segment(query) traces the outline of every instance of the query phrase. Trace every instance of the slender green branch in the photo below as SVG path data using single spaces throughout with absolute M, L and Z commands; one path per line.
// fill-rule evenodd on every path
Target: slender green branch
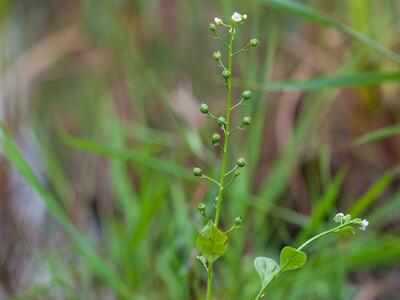
M 242 126 L 239 126 L 237 127 L 228 133 L 228 135 L 230 135 L 239 130 L 244 130 Z
M 202 175 L 201 178 L 204 179 L 208 180 L 214 183 L 218 186 L 220 185 L 220 183 L 212 178 L 205 175 Z
M 245 98 L 241 98 L 241 100 L 235 105 L 231 107 L 231 111 L 232 110 L 239 106 L 243 103 L 244 99 Z
M 236 164 L 235 167 L 225 174 L 225 178 L 226 177 L 228 176 L 239 168 Z
M 250 44 L 247 44 L 246 46 L 232 54 L 232 56 L 234 56 L 242 52 L 246 51 L 250 48 Z
M 340 231 L 342 228 L 356 224 L 360 221 L 356 219 L 353 220 L 347 223 L 343 223 L 333 228 L 323 232 L 311 238 L 298 247 L 297 250 L 300 251 L 303 249 L 312 242 L 318 239 L 331 233 Z M 275 274 L 267 284 L 264 288 L 261 289 L 255 299 L 256 300 L 258 300 L 262 298 L 265 293 L 267 289 L 272 283 L 274 281 L 277 279 L 286 267 L 286 265 L 279 267 L 278 271 Z

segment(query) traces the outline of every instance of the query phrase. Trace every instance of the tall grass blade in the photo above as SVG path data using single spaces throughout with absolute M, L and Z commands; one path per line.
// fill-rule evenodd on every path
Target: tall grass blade
M 371 49 L 380 54 L 383 55 L 399 64 L 400 62 L 400 56 L 382 45 L 373 40 L 369 37 L 346 25 L 340 21 L 333 18 L 305 4 L 294 1 L 286 0 L 258 0 L 263 3 L 275 9 L 281 10 L 300 17 L 306 20 L 317 23 L 323 26 L 327 27 L 331 27 L 336 29 L 348 35 L 352 38 L 360 42 Z

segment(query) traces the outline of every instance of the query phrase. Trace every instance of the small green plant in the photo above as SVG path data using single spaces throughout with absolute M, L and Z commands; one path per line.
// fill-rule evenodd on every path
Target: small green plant
M 213 58 L 222 69 L 221 74 L 225 82 L 227 92 L 226 99 L 226 110 L 224 116 L 216 116 L 210 112 L 210 107 L 203 102 L 199 107 L 200 112 L 216 122 L 224 136 L 222 146 L 221 144 L 222 138 L 220 133 L 214 132 L 211 137 L 212 143 L 222 151 L 219 181 L 206 175 L 200 167 L 193 167 L 194 176 L 208 180 L 219 188 L 215 200 L 215 214 L 213 218 L 208 216 L 206 206 L 203 202 L 198 205 L 198 210 L 205 223 L 196 240 L 196 245 L 201 255 L 197 257 L 202 263 L 207 271 L 207 285 L 206 300 L 212 299 L 213 275 L 214 262 L 226 253 L 228 246 L 228 233 L 242 227 L 242 218 L 237 216 L 229 230 L 223 231 L 219 226 L 225 189 L 240 176 L 240 169 L 245 167 L 246 163 L 244 158 L 237 159 L 234 167 L 228 168 L 230 160 L 230 138 L 236 131 L 245 129 L 252 121 L 250 116 L 244 116 L 240 124 L 235 127 L 231 127 L 231 114 L 233 110 L 247 103 L 252 97 L 251 91 L 247 90 L 243 91 L 240 100 L 232 106 L 232 90 L 233 56 L 239 54 L 259 45 L 259 40 L 254 38 L 239 50 L 234 51 L 234 42 L 239 26 L 247 20 L 247 16 L 235 12 L 231 17 L 229 25 L 219 18 L 215 18 L 213 23 L 209 24 L 209 29 L 213 35 L 214 39 L 219 40 L 227 49 L 227 64 L 223 64 L 223 56 L 220 50 L 213 53 Z M 368 225 L 368 221 L 338 213 L 333 220 L 339 224 L 335 227 L 311 238 L 296 249 L 287 245 L 281 251 L 279 264 L 271 258 L 263 257 L 257 257 L 254 262 L 255 267 L 261 279 L 261 287 L 255 299 L 261 299 L 265 294 L 268 287 L 284 272 L 302 267 L 307 259 L 307 254 L 302 251 L 307 245 L 319 238 L 331 233 L 351 233 L 355 234 L 354 225 L 358 225 L 364 231 Z M 225 41 L 218 33 L 219 27 L 229 31 L 229 42 Z
M 233 181 L 240 176 L 240 169 L 245 167 L 246 163 L 244 158 L 237 159 L 236 164 L 228 171 L 229 156 L 230 152 L 229 145 L 230 138 L 235 132 L 243 129 L 251 124 L 251 118 L 248 116 L 243 117 L 242 122 L 235 128 L 231 129 L 231 114 L 233 110 L 243 105 L 251 99 L 252 95 L 251 91 L 245 90 L 242 94 L 241 99 L 234 105 L 232 105 L 232 87 L 233 57 L 239 54 L 259 45 L 258 39 L 253 38 L 240 50 L 234 51 L 234 42 L 239 26 L 246 21 L 248 15 L 242 15 L 236 12 L 232 16 L 228 25 L 221 18 L 215 18 L 213 23 L 209 24 L 209 30 L 212 32 L 214 39 L 219 40 L 227 49 L 227 61 L 225 65 L 223 62 L 223 56 L 220 50 L 213 53 L 213 58 L 222 69 L 221 74 L 225 82 L 227 91 L 225 116 L 216 116 L 211 113 L 208 104 L 202 103 L 199 108 L 201 113 L 205 114 L 216 122 L 224 136 L 223 145 L 221 145 L 221 136 L 218 132 L 213 133 L 211 139 L 213 144 L 221 149 L 222 155 L 219 180 L 216 180 L 204 174 L 202 170 L 197 167 L 193 168 L 193 174 L 200 178 L 206 179 L 217 185 L 218 191 L 215 202 L 215 215 L 213 219 L 208 218 L 205 205 L 201 202 L 198 208 L 201 215 L 206 220 L 206 224 L 200 232 L 196 242 L 197 247 L 202 255 L 198 257 L 202 262 L 208 272 L 207 289 L 207 300 L 211 299 L 212 291 L 213 269 L 214 262 L 226 252 L 228 244 L 228 233 L 240 227 L 241 227 L 241 218 L 237 217 L 234 221 L 230 229 L 225 232 L 219 228 L 224 192 Z M 229 41 L 227 42 L 218 34 L 218 28 L 228 30 L 229 34 Z

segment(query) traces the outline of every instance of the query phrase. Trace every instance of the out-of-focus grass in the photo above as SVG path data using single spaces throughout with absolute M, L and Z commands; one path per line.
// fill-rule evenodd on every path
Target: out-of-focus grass
M 371 220 L 370 230 L 355 237 L 334 237 L 322 240 L 308 249 L 310 261 L 302 270 L 284 275 L 271 289 L 268 299 L 355 299 L 368 287 L 382 297 L 394 300 L 397 290 L 392 284 L 400 281 L 398 265 L 400 259 L 398 170 L 399 154 L 398 126 L 399 118 L 399 29 L 397 23 L 400 7 L 396 0 L 353 2 L 267 0 L 259 1 L 102 1 L 88 0 L 81 3 L 40 0 L 35 5 L 21 0 L 0 2 L 1 35 L 0 78 L 10 78 L 17 60 L 48 35 L 68 26 L 78 26 L 79 47 L 66 45 L 51 65 L 42 66 L 49 53 L 47 48 L 24 68 L 25 73 L 37 66 L 42 71 L 20 89 L 17 78 L 0 85 L 4 126 L 1 137 L 2 149 L 6 163 L 2 159 L 2 174 L 11 174 L 9 165 L 18 170 L 24 181 L 44 201 L 49 218 L 43 220 L 36 234 L 4 239 L 0 246 L 1 290 L 11 299 L 200 299 L 205 284 L 201 266 L 195 258 L 194 240 L 201 223 L 195 208 L 204 198 L 209 210 L 213 207 L 215 190 L 204 183 L 196 183 L 189 174 L 194 161 L 201 161 L 201 167 L 212 172 L 219 156 L 208 142 L 212 127 L 197 113 L 197 104 L 207 101 L 216 113 L 222 108 L 223 87 L 209 54 L 219 47 L 207 33 L 207 25 L 214 15 L 229 17 L 233 10 L 248 12 L 249 22 L 240 42 L 256 36 L 263 42 L 260 51 L 239 59 L 234 76 L 238 95 L 243 87 L 254 88 L 254 98 L 245 111 L 253 116 L 254 124 L 233 146 L 233 155 L 246 157 L 249 163 L 225 203 L 222 226 L 227 227 L 238 214 L 245 220 L 245 228 L 232 235 L 228 253 L 216 265 L 215 299 L 252 299 L 260 283 L 251 261 L 258 255 L 276 257 L 284 244 L 298 245 L 305 238 L 327 227 L 336 211 L 349 211 Z M 20 246 L 28 248 L 32 262 L 21 261 L 17 267 L 24 276 L 8 271 L 17 258 L 4 249 Z M 11 210 L 3 210 L 1 219 L 18 221 Z M 4 203 L 16 200 L 12 193 L 3 193 Z M 3 180 L 1 191 L 16 189 Z M 44 176 L 38 176 L 37 163 Z M 21 225 L 17 230 L 29 232 Z M 24 197 L 22 204 L 32 200 Z

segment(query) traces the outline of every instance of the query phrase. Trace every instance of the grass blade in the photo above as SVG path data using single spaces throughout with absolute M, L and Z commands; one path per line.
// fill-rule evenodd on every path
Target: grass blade
M 305 4 L 293 1 L 287 0 L 259 0 L 263 3 L 275 9 L 287 12 L 294 15 L 298 16 L 306 20 L 317 23 L 323 26 L 327 27 L 331 27 L 336 29 L 348 35 L 352 38 L 356 40 L 378 53 L 387 57 L 395 62 L 400 63 L 400 56 L 370 38 L 338 20 L 335 19 Z
M 388 171 L 377 181 L 359 198 L 357 200 L 352 207 L 350 212 L 353 217 L 358 217 L 375 202 L 378 198 L 395 179 L 396 179 L 399 172 L 399 166 Z
M 368 143 L 374 142 L 378 140 L 398 135 L 400 135 L 400 123 L 395 125 L 383 128 L 366 133 L 358 137 L 354 142 L 356 146 Z
M 64 143 L 72 148 L 107 157 L 115 158 L 126 161 L 132 162 L 140 166 L 146 167 L 160 172 L 162 174 L 169 175 L 190 181 L 194 181 L 194 177 L 190 171 L 176 164 L 164 160 L 141 154 L 131 150 L 119 149 L 103 145 L 87 139 L 75 138 L 64 133 L 61 136 Z
M 235 85 L 243 87 L 250 87 L 254 89 L 270 92 L 288 91 L 295 90 L 302 90 L 306 91 L 311 90 L 319 90 L 325 88 L 336 88 L 355 87 L 395 82 L 400 82 L 400 72 L 372 72 L 368 73 L 346 74 L 340 74 L 336 75 L 319 77 L 307 80 L 275 82 L 271 82 L 267 84 L 262 84 L 254 82 L 242 80 L 234 80 Z

